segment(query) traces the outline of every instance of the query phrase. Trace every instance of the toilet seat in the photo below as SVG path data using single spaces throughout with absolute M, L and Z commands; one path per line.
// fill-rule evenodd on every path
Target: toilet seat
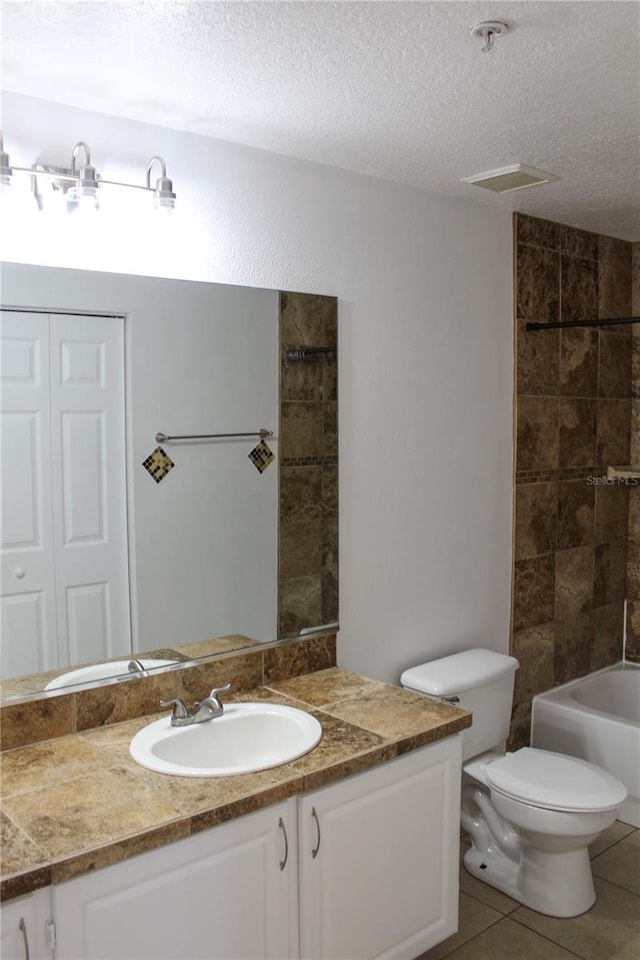
M 624 801 L 626 793 L 624 786 L 616 777 L 591 763 L 565 755 L 538 749 L 525 747 L 485 765 L 484 772 L 488 786 L 509 798 L 550 810 L 581 812 L 594 812 L 614 809 Z

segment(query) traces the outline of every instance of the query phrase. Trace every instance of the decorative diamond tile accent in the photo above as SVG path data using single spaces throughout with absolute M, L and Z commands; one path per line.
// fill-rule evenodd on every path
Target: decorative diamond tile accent
M 259 444 L 251 450 L 248 457 L 260 473 L 263 473 L 273 460 L 275 456 L 265 441 L 261 440 Z
M 170 471 L 175 465 L 171 459 L 161 447 L 157 447 L 142 463 L 143 466 L 157 483 L 164 479 Z

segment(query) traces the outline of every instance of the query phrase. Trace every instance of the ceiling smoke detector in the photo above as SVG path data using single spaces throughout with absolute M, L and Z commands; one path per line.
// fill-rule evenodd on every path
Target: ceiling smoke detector
M 545 183 L 560 179 L 556 175 L 522 164 L 516 164 L 489 171 L 466 178 L 462 178 L 461 182 L 476 185 L 497 193 L 504 193 Z

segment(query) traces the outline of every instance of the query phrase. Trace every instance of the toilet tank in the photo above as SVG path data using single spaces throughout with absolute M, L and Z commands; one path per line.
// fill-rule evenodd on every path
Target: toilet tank
M 455 654 L 406 669 L 401 676 L 401 684 L 405 688 L 437 700 L 459 697 L 459 706 L 473 713 L 472 727 L 463 732 L 463 761 L 501 746 L 509 734 L 515 673 L 519 662 L 513 657 L 479 648 Z

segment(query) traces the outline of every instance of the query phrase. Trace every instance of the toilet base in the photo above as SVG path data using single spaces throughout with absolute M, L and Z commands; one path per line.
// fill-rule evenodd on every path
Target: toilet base
M 521 901 L 521 896 L 518 886 L 518 880 L 520 869 L 520 864 L 508 858 L 499 851 L 493 850 L 488 854 L 480 852 L 472 845 L 465 855 L 463 860 L 465 869 L 472 875 L 498 889 L 514 899 Z
M 472 845 L 464 857 L 464 867 L 470 874 L 496 888 L 524 905 L 545 915 L 563 918 L 577 916 L 589 910 L 596 898 L 587 848 L 559 853 L 549 853 L 524 845 L 519 863 L 508 857 L 496 848 L 485 854 Z

